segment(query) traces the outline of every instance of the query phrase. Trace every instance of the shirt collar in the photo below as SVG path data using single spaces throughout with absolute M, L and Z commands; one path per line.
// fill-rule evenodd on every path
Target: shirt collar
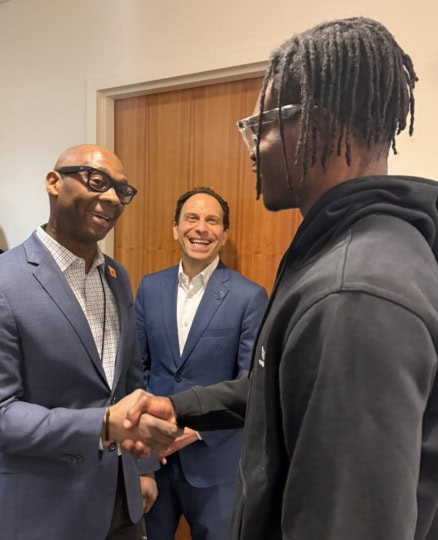
M 36 233 L 38 237 L 54 258 L 60 269 L 63 272 L 75 262 L 77 261 L 85 263 L 83 259 L 74 254 L 54 239 L 44 230 L 43 226 L 38 226 Z M 97 251 L 90 269 L 91 272 L 97 267 L 104 264 L 105 260 L 104 255 L 99 246 L 97 246 Z
M 191 280 L 192 282 L 195 280 L 201 280 L 203 286 L 206 287 L 209 280 L 212 274 L 218 266 L 219 262 L 219 256 L 215 256 L 217 257 L 205 268 Z M 189 280 L 188 276 L 184 273 L 182 263 L 182 259 L 179 264 L 178 277 L 179 285 L 188 286 Z

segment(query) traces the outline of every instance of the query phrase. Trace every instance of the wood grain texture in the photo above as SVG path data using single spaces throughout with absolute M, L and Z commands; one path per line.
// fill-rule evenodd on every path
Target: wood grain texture
M 139 193 L 134 201 L 126 210 L 115 229 L 115 257 L 128 268 L 135 292 L 142 276 L 179 262 L 179 248 L 171 235 L 176 201 L 182 193 L 196 186 L 208 186 L 220 193 L 230 205 L 230 226 L 229 239 L 222 255 L 224 263 L 264 286 L 270 292 L 281 256 L 289 244 L 301 220 L 298 211 L 269 212 L 264 208 L 261 200 L 256 201 L 255 180 L 248 154 L 235 124 L 236 120 L 252 114 L 260 86 L 260 78 L 237 81 L 117 100 L 115 104 L 115 149 L 125 166 L 129 181 L 138 188 Z

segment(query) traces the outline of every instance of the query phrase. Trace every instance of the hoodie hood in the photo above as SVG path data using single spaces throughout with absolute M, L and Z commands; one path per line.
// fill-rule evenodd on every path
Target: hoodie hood
M 325 193 L 309 211 L 298 230 L 288 251 L 288 259 L 291 255 L 295 261 L 311 258 L 360 219 L 372 214 L 381 214 L 398 217 L 418 229 L 432 249 L 436 259 L 438 259 L 438 182 L 423 178 L 404 176 L 370 176 L 358 178 L 342 183 Z

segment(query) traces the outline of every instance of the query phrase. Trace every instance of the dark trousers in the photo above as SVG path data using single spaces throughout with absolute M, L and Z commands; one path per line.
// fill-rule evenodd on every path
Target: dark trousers
M 190 528 L 192 540 L 224 540 L 228 539 L 235 491 L 235 482 L 228 483 L 204 488 L 195 487 L 189 484 L 182 469 L 178 453 L 168 456 L 168 463 L 155 474 L 159 493 L 158 498 L 150 511 L 146 516 L 146 524 L 149 540 L 174 540 L 176 530 L 181 515 L 185 516 Z
M 142 518 L 138 523 L 133 524 L 130 519 L 128 510 L 121 459 L 119 457 L 119 464 L 116 497 L 111 526 L 105 540 L 147 540 L 145 529 L 144 521 Z

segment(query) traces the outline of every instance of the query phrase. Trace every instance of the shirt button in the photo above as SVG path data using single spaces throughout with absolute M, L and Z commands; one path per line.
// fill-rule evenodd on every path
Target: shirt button
M 117 446 L 115 442 L 112 442 L 108 447 L 108 451 L 110 452 L 114 452 L 116 450 Z

